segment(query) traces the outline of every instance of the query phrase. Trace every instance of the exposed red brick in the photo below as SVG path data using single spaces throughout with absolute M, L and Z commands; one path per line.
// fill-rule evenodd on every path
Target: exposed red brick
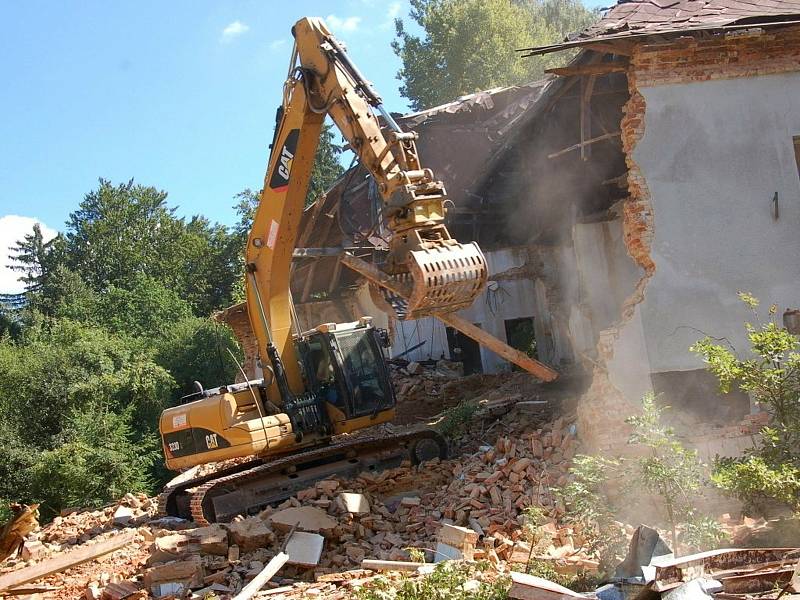
M 756 76 L 791 72 L 800 70 L 800 26 L 790 26 L 783 29 L 765 31 L 756 29 L 719 34 L 707 39 L 700 39 L 690 36 L 659 44 L 639 44 L 635 49 L 631 58 L 631 70 L 641 88 L 658 85 Z

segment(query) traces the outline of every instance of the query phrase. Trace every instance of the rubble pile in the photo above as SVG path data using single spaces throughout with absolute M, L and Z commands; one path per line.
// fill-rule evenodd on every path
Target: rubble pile
M 397 414 L 395 422 L 399 424 L 417 423 L 442 411 L 458 403 L 461 398 L 459 394 L 451 392 L 447 383 L 459 381 L 463 376 L 463 364 L 443 360 L 431 361 L 427 363 L 409 362 L 402 359 L 396 359 L 389 362 L 390 377 L 397 399 Z
M 567 414 L 548 422 L 539 400 L 520 400 L 521 387 L 492 386 L 487 378 L 447 379 L 435 366 L 416 389 L 405 388 L 405 396 L 428 393 L 425 382 L 437 381 L 439 396 L 460 388 L 462 396 L 482 399 L 479 410 L 458 440 L 459 455 L 449 460 L 433 460 L 418 466 L 405 465 L 378 473 L 365 472 L 354 478 L 324 479 L 278 505 L 251 516 L 238 516 L 232 522 L 203 527 L 175 518 L 156 518 L 156 501 L 141 495 L 126 494 L 117 504 L 96 510 L 65 512 L 44 528 L 28 533 L 21 557 L 8 559 L 0 568 L 0 593 L 41 593 L 43 597 L 109 600 L 156 598 L 269 598 L 277 600 L 314 597 L 332 600 L 352 597 L 355 590 L 380 578 L 390 581 L 422 577 L 434 568 L 431 563 L 453 560 L 486 561 L 489 578 L 509 578 L 512 598 L 538 597 L 546 592 L 572 598 L 554 583 L 515 574 L 532 559 L 546 561 L 558 573 L 569 576 L 596 572 L 599 564 L 586 552 L 580 530 L 563 523 L 564 509 L 551 491 L 569 482 L 569 469 L 579 448 L 574 419 Z M 764 520 L 737 520 L 725 514 L 723 524 L 738 539 L 769 529 Z M 691 583 L 689 575 L 667 585 L 666 577 L 676 577 L 674 564 L 652 585 L 675 586 Z M 528 507 L 538 508 L 538 527 L 531 527 L 525 514 Z M 783 560 L 772 579 L 782 582 L 790 569 Z M 633 540 L 639 539 L 638 530 L 619 524 Z M 395 384 L 401 381 L 399 371 L 408 372 L 408 365 L 396 368 Z M 469 585 L 478 585 L 482 575 L 473 575 Z M 763 560 L 773 565 L 771 554 Z

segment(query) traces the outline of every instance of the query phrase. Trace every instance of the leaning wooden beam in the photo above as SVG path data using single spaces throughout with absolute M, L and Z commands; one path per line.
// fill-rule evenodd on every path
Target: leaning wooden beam
M 627 63 L 617 62 L 604 62 L 600 63 L 562 67 L 548 69 L 544 72 L 562 76 L 593 75 L 602 75 L 620 72 L 626 72 L 628 68 Z
M 508 345 L 497 338 L 454 313 L 435 313 L 431 315 L 448 325 L 460 331 L 505 359 L 517 365 L 545 382 L 553 381 L 558 378 L 558 373 L 550 367 L 530 357 L 524 353 Z M 372 282 L 388 289 L 401 297 L 406 298 L 410 296 L 410 284 L 397 282 L 381 271 L 374 265 L 349 254 L 343 254 L 341 261 L 344 265 L 354 270 Z
M 580 149 L 581 159 L 585 161 L 591 156 L 591 146 L 585 143 L 587 139 L 591 138 L 592 130 L 591 115 L 591 100 L 597 76 L 595 75 L 590 75 L 581 78 L 580 125 L 580 140 L 582 145 Z
M 335 266 L 332 273 L 330 282 L 328 287 L 327 292 L 330 296 L 336 290 L 339 284 L 342 266 L 340 258 L 337 258 Z
M 505 359 L 517 365 L 546 382 L 553 381 L 558 378 L 558 373 L 548 366 L 530 357 L 526 354 L 508 345 L 484 330 L 465 319 L 454 313 L 438 313 L 433 315 L 446 324 L 460 331 Z
M 246 585 L 238 594 L 233 597 L 233 600 L 248 600 L 261 590 L 261 589 L 284 565 L 289 559 L 289 555 L 281 551 L 265 566 L 263 570 L 256 575 L 251 582 Z
M 22 585 L 95 559 L 106 554 L 116 551 L 130 544 L 136 539 L 137 531 L 130 531 L 115 536 L 98 543 L 81 546 L 25 568 L 10 572 L 0 577 L 0 592 L 9 588 Z
M 573 145 L 564 149 L 548 155 L 548 158 L 551 159 L 568 153 L 581 148 L 587 145 L 613 138 L 621 135 L 620 131 L 610 133 L 595 137 Z
M 421 567 L 430 563 L 417 562 L 395 561 L 385 560 L 363 559 L 360 568 L 375 571 L 415 571 Z

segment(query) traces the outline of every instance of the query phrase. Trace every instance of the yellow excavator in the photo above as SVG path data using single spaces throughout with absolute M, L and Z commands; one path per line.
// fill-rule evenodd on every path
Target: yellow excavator
M 395 399 L 383 353 L 389 344 L 387 333 L 372 326 L 369 316 L 352 323 L 321 325 L 310 331 L 299 331 L 290 292 L 290 269 L 303 207 L 324 119 L 329 116 L 374 179 L 383 201 L 383 220 L 390 237 L 371 283 L 384 290 L 375 296 L 398 318 L 411 318 L 451 311 L 470 305 L 486 284 L 486 259 L 476 244 L 460 244 L 451 238 L 444 224 L 446 193 L 443 184 L 419 163 L 413 132 L 404 132 L 384 108 L 380 97 L 351 61 L 344 48 L 319 18 L 303 18 L 291 29 L 295 40 L 263 188 L 246 248 L 246 294 L 248 314 L 255 337 L 264 378 L 195 392 L 178 406 L 163 411 L 159 428 L 168 469 L 178 470 L 229 459 L 248 459 L 199 477 L 179 477 L 165 488 L 159 499 L 161 513 L 205 523 L 230 520 L 235 515 L 257 512 L 321 478 L 392 466 L 407 458 L 417 462 L 446 454 L 447 443 L 432 430 L 422 428 L 391 435 L 386 433 L 341 436 L 393 420 Z M 404 297 L 386 290 L 406 289 Z

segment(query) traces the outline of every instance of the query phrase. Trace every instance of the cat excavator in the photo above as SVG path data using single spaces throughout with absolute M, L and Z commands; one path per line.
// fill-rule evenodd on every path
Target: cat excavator
M 200 524 L 229 520 L 239 514 L 253 513 L 282 500 L 320 478 L 391 467 L 408 458 L 415 463 L 446 454 L 446 441 L 433 430 L 422 428 L 397 433 L 357 431 L 392 421 L 396 402 L 384 356 L 389 336 L 364 317 L 353 323 L 326 323 L 308 331 L 299 331 L 290 291 L 290 269 L 305 199 L 324 119 L 329 116 L 374 180 L 383 202 L 382 219 L 388 243 L 376 256 L 373 296 L 397 318 L 411 318 L 453 311 L 470 305 L 486 284 L 487 270 L 485 258 L 477 244 L 461 244 L 451 238 L 444 223 L 446 194 L 443 184 L 420 164 L 413 132 L 404 132 L 384 106 L 379 95 L 351 61 L 344 48 L 319 18 L 302 18 L 293 27 L 294 44 L 263 187 L 246 248 L 246 304 L 264 378 L 193 392 L 184 402 L 163 412 L 159 426 L 167 468 L 188 471 L 169 484 L 159 497 L 160 513 L 191 519 Z M 221 461 L 231 465 L 196 476 L 197 466 Z M 406 289 L 404 297 L 389 290 Z

